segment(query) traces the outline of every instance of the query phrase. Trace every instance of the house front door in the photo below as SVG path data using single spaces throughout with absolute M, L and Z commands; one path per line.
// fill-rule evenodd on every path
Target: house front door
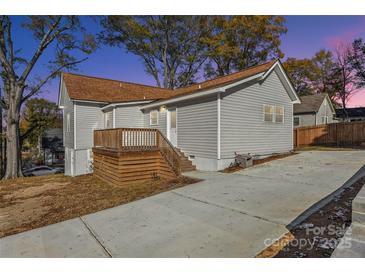
M 172 109 L 169 109 L 167 115 L 167 137 L 171 143 L 175 146 L 177 146 L 177 121 L 176 108 Z

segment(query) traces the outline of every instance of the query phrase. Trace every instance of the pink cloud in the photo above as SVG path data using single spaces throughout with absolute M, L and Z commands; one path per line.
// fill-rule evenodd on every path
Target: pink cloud
M 351 43 L 355 38 L 361 37 L 364 33 L 365 18 L 361 18 L 361 23 L 345 31 L 341 32 L 336 35 L 323 38 L 327 46 L 333 50 L 340 46 L 338 45 Z

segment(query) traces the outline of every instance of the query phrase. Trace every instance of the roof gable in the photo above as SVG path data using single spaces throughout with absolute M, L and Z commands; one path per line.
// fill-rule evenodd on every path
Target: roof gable
M 328 102 L 333 112 L 334 112 L 334 109 L 332 104 L 330 100 L 329 99 L 327 94 L 318 94 L 314 95 L 300 96 L 301 102 L 301 104 L 294 105 L 293 112 L 294 110 L 294 114 L 313 113 L 314 113 L 318 112 L 320 108 L 324 101 L 324 100 L 328 100 Z

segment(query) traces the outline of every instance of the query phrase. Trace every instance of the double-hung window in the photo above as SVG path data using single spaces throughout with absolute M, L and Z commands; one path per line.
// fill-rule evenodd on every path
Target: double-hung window
M 269 105 L 264 105 L 263 107 L 263 111 L 264 121 L 266 122 L 279 123 L 283 123 L 284 121 L 284 108 L 283 106 Z
M 150 125 L 158 125 L 158 111 L 156 110 L 152 110 L 154 111 L 150 111 Z

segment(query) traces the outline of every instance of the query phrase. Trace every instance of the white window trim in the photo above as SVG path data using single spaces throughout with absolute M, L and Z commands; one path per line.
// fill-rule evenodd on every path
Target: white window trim
M 267 123 L 284 124 L 285 120 L 285 107 L 281 105 L 277 105 L 263 104 L 263 110 L 262 108 L 263 114 L 263 122 Z M 272 121 L 266 121 L 265 118 L 265 107 L 271 107 L 273 108 Z M 276 122 L 276 108 L 277 108 L 280 107 L 283 109 L 283 118 L 281 122 Z
M 149 113 L 150 126 L 157 126 L 159 123 L 159 111 L 157 110 L 151 110 Z M 151 116 L 153 112 L 156 112 L 157 114 L 157 118 L 156 116 L 157 120 L 156 118 L 156 123 L 152 123 L 152 118 Z

